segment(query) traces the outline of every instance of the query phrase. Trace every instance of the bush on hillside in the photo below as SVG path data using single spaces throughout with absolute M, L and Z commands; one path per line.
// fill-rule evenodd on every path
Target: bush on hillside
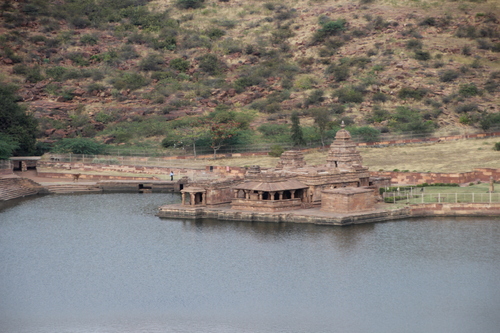
M 87 154 L 91 155 L 95 155 L 100 154 L 104 151 L 105 145 L 88 138 L 67 138 L 63 139 L 55 144 L 51 152 L 60 153 Z
M 411 98 L 417 100 L 421 100 L 428 92 L 428 90 L 424 88 L 417 88 L 403 87 L 398 93 L 398 97 L 402 99 L 406 99 Z
M 340 103 L 359 103 L 363 102 L 363 94 L 362 92 L 357 90 L 352 87 L 344 87 L 339 89 L 333 93 L 333 97 L 338 97 L 339 104 Z
M 176 0 L 176 4 L 175 2 L 176 7 L 180 8 L 181 9 L 194 9 L 199 8 L 203 6 L 204 0 Z
M 478 95 L 480 93 L 478 88 L 477 87 L 474 83 L 468 83 L 470 84 L 465 84 L 461 85 L 458 93 L 462 96 L 466 97 L 470 97 Z
M 453 70 L 447 70 L 443 72 L 442 71 L 439 75 L 439 78 L 441 82 L 451 82 L 458 78 L 459 77 L 459 73 L 457 71 Z

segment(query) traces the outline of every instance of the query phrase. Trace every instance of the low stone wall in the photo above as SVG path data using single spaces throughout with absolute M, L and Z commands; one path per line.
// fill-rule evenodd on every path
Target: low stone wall
M 37 165 L 39 170 L 48 170 L 38 173 L 46 177 L 58 177 L 62 175 L 65 177 L 72 178 L 72 174 L 78 173 L 82 173 L 81 178 L 92 179 L 129 179 L 128 177 L 112 176 L 95 176 L 84 173 L 89 172 L 101 173 L 112 172 L 116 172 L 134 174 L 139 174 L 162 175 L 168 176 L 172 170 L 174 173 L 174 180 L 182 178 L 184 176 L 201 178 L 205 178 L 213 176 L 222 177 L 243 177 L 246 170 L 245 168 L 221 166 L 207 166 L 202 169 L 184 168 L 153 166 L 137 166 L 125 165 L 101 164 L 74 162 L 48 161 L 39 161 Z M 54 172 L 58 170 L 68 171 L 62 173 Z M 143 178 L 147 180 L 152 178 Z
M 106 180 L 146 180 L 144 181 L 151 180 L 158 180 L 158 177 L 151 177 L 129 176 L 124 176 L 102 175 L 84 174 L 80 174 L 79 179 L 83 181 L 87 180 L 91 181 Z M 38 176 L 48 178 L 66 178 L 69 180 L 73 180 L 73 175 L 79 172 L 75 169 L 74 172 L 70 173 L 43 172 L 37 172 Z
M 462 216 L 495 216 L 500 217 L 500 203 L 490 203 L 492 204 L 484 203 L 432 203 L 426 204 L 411 205 L 410 208 L 411 216 L 414 217 L 437 216 L 445 216 L 449 217 Z
M 500 180 L 500 169 L 486 168 L 477 168 L 470 172 L 456 173 L 434 173 L 430 172 L 426 173 L 422 172 L 370 172 L 370 175 L 374 177 L 391 177 L 391 184 L 410 185 L 416 185 L 426 183 L 430 184 L 439 183 L 452 183 L 463 184 L 480 181 L 483 182 L 489 182 L 491 176 L 495 180 Z

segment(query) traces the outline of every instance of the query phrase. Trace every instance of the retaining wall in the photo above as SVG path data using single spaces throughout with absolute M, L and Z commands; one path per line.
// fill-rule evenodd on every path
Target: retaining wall
M 422 172 L 370 172 L 371 177 L 391 177 L 391 184 L 410 185 L 416 185 L 426 183 L 430 184 L 439 183 L 455 183 L 462 184 L 479 181 L 484 182 L 489 182 L 491 176 L 495 180 L 500 180 L 500 169 L 486 168 L 477 168 L 470 172 L 456 173 L 436 173 L 430 172 L 426 173 Z
M 439 216 L 449 216 L 453 217 L 458 216 L 493 216 L 500 217 L 500 203 L 490 203 L 492 204 L 484 203 L 431 203 L 429 204 L 419 204 L 410 206 L 410 212 L 412 217 Z

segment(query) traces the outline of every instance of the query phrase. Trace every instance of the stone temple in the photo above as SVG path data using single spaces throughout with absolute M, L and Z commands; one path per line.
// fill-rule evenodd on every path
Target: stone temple
M 240 211 L 269 212 L 284 212 L 302 209 L 319 209 L 325 212 L 347 213 L 373 210 L 376 202 L 379 197 L 378 193 L 379 187 L 390 185 L 390 178 L 371 178 L 367 168 L 362 166 L 362 158 L 353 141 L 350 134 L 342 124 L 342 129 L 337 132 L 334 142 L 331 144 L 325 164 L 317 166 L 307 166 L 302 152 L 297 150 L 286 151 L 281 156 L 280 160 L 275 168 L 263 170 L 258 166 L 253 166 L 248 169 L 243 179 L 235 179 L 211 182 L 199 182 L 190 184 L 182 190 L 182 206 L 189 208 L 195 208 L 225 206 L 229 205 L 231 210 Z

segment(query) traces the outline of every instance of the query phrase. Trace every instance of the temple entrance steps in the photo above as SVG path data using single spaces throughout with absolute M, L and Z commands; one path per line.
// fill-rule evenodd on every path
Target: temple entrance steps
M 12 199 L 38 194 L 41 188 L 40 185 L 28 179 L 24 179 L 18 178 L 12 177 L 14 178 L 0 178 L 0 201 L 6 201 Z
M 92 184 L 56 184 L 46 185 L 45 188 L 49 193 L 56 194 L 60 194 L 83 193 L 99 193 L 104 192 L 102 188 L 94 183 Z

